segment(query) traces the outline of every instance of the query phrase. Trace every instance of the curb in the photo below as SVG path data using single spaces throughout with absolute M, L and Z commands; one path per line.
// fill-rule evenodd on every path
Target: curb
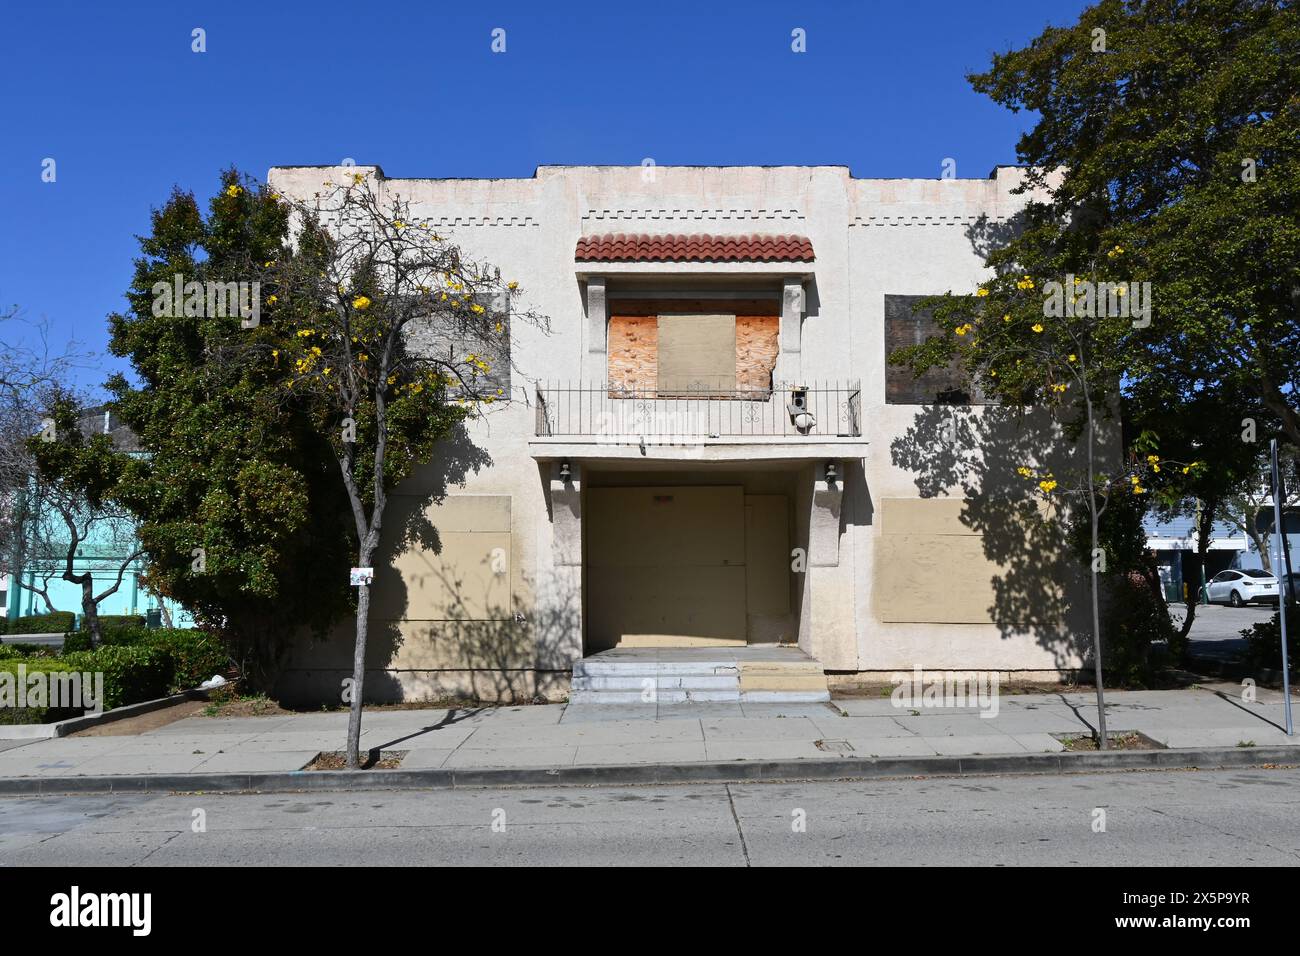
M 175 705 L 190 700 L 208 700 L 209 691 L 199 688 L 192 688 L 167 697 L 134 703 L 98 713 L 86 714 L 47 724 L 22 724 L 0 725 L 0 739 L 5 741 L 22 740 L 36 741 L 60 737 L 96 726 L 136 716 Z
M 796 781 L 860 780 L 888 778 L 1015 774 L 1062 774 L 1094 771 L 1111 772 L 1172 769 L 1214 769 L 1300 764 L 1300 747 L 1225 747 L 1173 750 L 998 755 L 715 762 L 664 764 L 447 770 L 297 771 L 288 772 L 0 778 L 0 796 L 106 793 L 142 793 L 359 791 L 568 786 L 619 786 Z

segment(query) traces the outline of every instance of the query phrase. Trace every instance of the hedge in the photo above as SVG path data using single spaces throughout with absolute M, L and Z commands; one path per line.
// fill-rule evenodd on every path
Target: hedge
M 204 630 L 164 629 L 148 630 L 142 627 L 111 628 L 112 638 L 94 650 L 76 648 L 79 643 L 88 646 L 89 634 L 76 631 L 68 637 L 73 646 L 58 657 L 20 656 L 20 650 L 12 645 L 0 645 L 0 673 L 7 672 L 17 675 L 19 665 L 25 666 L 27 674 L 79 672 L 103 674 L 104 688 L 103 709 L 108 709 L 159 698 L 194 687 L 216 674 L 224 674 L 229 668 L 229 658 L 218 638 Z M 46 722 L 79 715 L 80 710 L 0 707 L 0 723 Z
M 59 611 L 50 613 L 24 616 L 8 622 L 7 633 L 17 634 L 54 633 L 65 633 L 71 630 L 75 623 L 75 613 Z
M 0 724 L 19 724 L 42 723 L 78 716 L 83 712 L 80 707 L 72 708 L 37 707 L 16 707 L 17 699 L 3 702 L 5 706 L 0 706 Z M 24 669 L 20 675 L 25 679 L 36 673 L 66 673 L 81 669 L 64 660 L 54 659 L 39 659 L 35 660 L 5 657 L 0 660 L 0 674 L 10 674 L 9 689 L 16 694 L 21 665 Z M 105 680 L 105 697 L 107 697 L 107 674 Z
M 65 654 L 60 660 L 71 669 L 86 672 L 104 672 L 104 710 L 163 697 L 169 692 L 174 665 L 171 657 L 161 648 L 149 646 L 106 646 L 93 651 L 84 651 Z
M 156 647 L 170 659 L 171 669 L 168 679 L 169 693 L 176 693 L 196 686 L 216 674 L 224 674 L 229 668 L 229 657 L 219 639 L 208 632 L 194 629 L 148 629 L 141 625 L 104 628 L 101 646 L 95 653 L 110 648 L 133 647 Z M 90 651 L 90 633 L 83 631 L 70 633 L 64 640 L 64 656 Z

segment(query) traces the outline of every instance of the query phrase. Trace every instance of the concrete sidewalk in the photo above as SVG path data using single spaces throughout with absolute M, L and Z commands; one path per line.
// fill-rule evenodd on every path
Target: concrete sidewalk
M 1095 697 L 1087 692 L 1003 696 L 996 717 L 984 718 L 974 708 L 898 708 L 888 699 L 840 699 L 828 704 L 707 704 L 624 706 L 549 705 L 453 710 L 372 711 L 364 718 L 362 748 L 406 752 L 400 770 L 546 769 L 735 762 L 810 762 L 852 759 L 1048 754 L 1064 750 L 1056 734 L 1089 734 L 1095 721 Z M 127 736 L 83 736 L 0 743 L 0 781 L 27 778 L 120 777 L 292 772 L 300 770 L 321 751 L 344 748 L 347 713 L 236 718 L 192 716 L 145 733 Z M 1241 702 L 1237 685 L 1171 691 L 1112 692 L 1107 695 L 1110 732 L 1139 731 L 1169 748 L 1290 747 L 1300 742 L 1284 735 L 1280 693 L 1260 689 L 1257 703 Z

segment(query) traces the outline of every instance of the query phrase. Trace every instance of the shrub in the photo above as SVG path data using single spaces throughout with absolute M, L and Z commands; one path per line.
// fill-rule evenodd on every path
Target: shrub
M 8 677 L 0 676 L 0 681 L 7 685 L 5 689 L 15 694 L 12 699 L 3 701 L 0 711 L 0 724 L 20 724 L 43 723 L 78 716 L 82 713 L 81 708 L 57 708 L 49 706 L 49 702 L 39 707 L 17 707 L 17 685 L 21 675 L 24 680 L 36 673 L 64 673 L 81 670 L 62 660 L 51 658 L 34 661 L 20 657 L 7 657 L 0 660 L 0 675 L 13 675 Z
M 195 687 L 215 674 L 224 674 L 229 668 L 229 658 L 220 639 L 209 632 L 192 629 L 148 629 L 141 624 L 117 626 L 103 629 L 101 648 L 144 647 L 156 648 L 167 656 L 172 668 L 169 680 L 169 693 L 174 693 Z M 90 651 L 90 633 L 85 631 L 76 631 L 66 637 L 64 645 L 64 654 Z
M 1281 669 L 1281 625 L 1279 613 L 1275 613 L 1267 620 L 1258 622 L 1251 627 L 1240 632 L 1247 642 L 1247 658 L 1250 664 L 1256 668 Z M 1300 670 L 1300 618 L 1300 607 L 1287 607 L 1288 651 L 1289 670 L 1294 673 Z
M 132 646 L 147 642 L 149 632 L 142 623 L 109 623 L 101 626 L 101 646 Z M 66 635 L 63 647 L 64 652 L 90 650 L 92 636 L 90 630 L 77 630 Z
M 71 630 L 75 622 L 75 614 L 71 612 L 61 612 L 56 612 L 19 617 L 9 623 L 8 633 L 19 634 L 50 633 L 65 633 Z
M 170 687 L 174 665 L 168 653 L 159 647 L 147 646 L 104 646 L 92 651 L 82 651 L 65 654 L 61 660 L 71 669 L 88 672 L 102 671 L 104 675 L 105 710 L 166 696 Z
M 1123 685 L 1145 685 L 1151 680 L 1154 670 L 1151 651 L 1153 642 L 1164 641 L 1173 644 L 1177 633 L 1167 612 L 1142 576 L 1134 573 L 1115 577 L 1109 583 L 1106 608 L 1104 612 L 1102 632 L 1104 653 L 1103 664 L 1108 683 Z
M 12 642 L 4 646 L 12 649 L 14 655 L 26 657 L 52 657 L 57 656 L 57 649 L 49 645 L 26 642 Z
M 146 623 L 144 616 L 140 615 L 99 615 L 99 620 L 102 628 L 130 626 L 144 627 Z
M 0 635 L 8 634 L 9 622 L 7 617 L 0 617 Z
M 216 674 L 224 674 L 230 669 L 230 658 L 220 638 L 210 632 L 194 629 L 157 629 L 147 632 L 149 645 L 164 650 L 171 658 L 173 665 L 171 688 L 172 693 L 196 687 Z

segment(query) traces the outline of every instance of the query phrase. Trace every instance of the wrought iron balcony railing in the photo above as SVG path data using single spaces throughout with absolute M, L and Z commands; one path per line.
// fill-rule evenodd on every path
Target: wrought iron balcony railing
M 769 389 L 675 389 L 669 394 L 653 389 L 630 388 L 614 384 L 539 382 L 537 386 L 536 436 L 543 437 L 567 437 L 656 442 L 695 441 L 711 438 L 786 437 L 794 440 L 861 436 L 859 381 L 817 382 L 806 385 L 779 384 Z

